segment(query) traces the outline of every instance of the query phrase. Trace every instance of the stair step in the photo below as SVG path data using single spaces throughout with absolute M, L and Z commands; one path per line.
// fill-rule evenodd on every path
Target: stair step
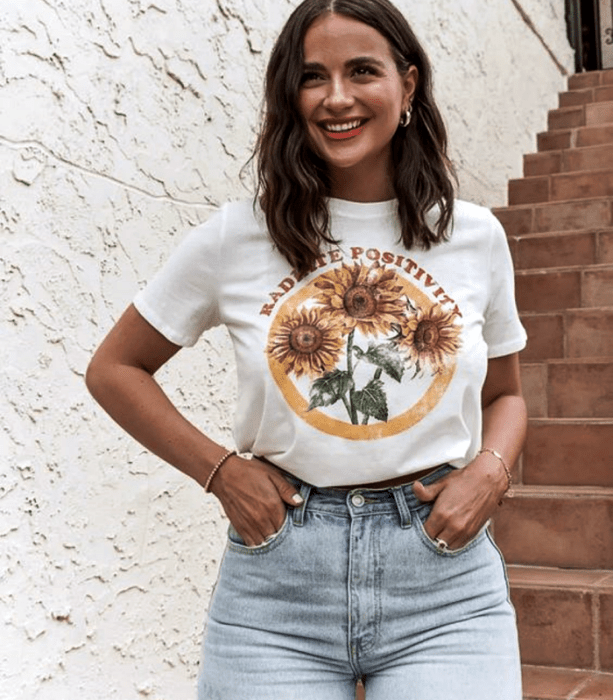
M 510 180 L 508 192 L 509 205 L 516 205 L 546 202 L 564 201 L 613 196 L 613 170 L 609 168 L 603 170 L 593 171 L 582 171 L 567 173 L 557 173 L 549 175 L 533 176 Z
M 518 566 L 510 565 L 508 571 L 511 595 L 517 614 L 521 655 L 523 663 L 528 665 L 549 666 L 609 672 L 613 670 L 613 646 L 611 636 L 611 618 L 606 613 L 613 613 L 613 570 L 564 570 L 546 567 Z
M 529 311 L 538 312 L 562 310 L 569 308 L 597 308 L 613 306 L 613 264 L 594 265 L 539 269 L 517 270 L 515 276 L 517 306 L 520 312 Z
M 570 76 L 568 83 L 569 90 L 578 90 L 601 85 L 609 85 L 613 84 L 613 70 L 609 69 L 605 69 L 605 70 L 580 73 Z
M 502 224 L 508 236 L 518 236 L 533 233 L 545 233 L 553 231 L 582 231 L 607 228 L 613 227 L 613 198 L 606 197 L 566 202 L 552 202 L 537 204 L 511 206 L 492 210 Z
M 556 359 L 544 362 L 522 364 L 520 368 L 523 392 L 529 416 L 533 418 L 613 418 L 613 362 L 609 359 Z
M 566 419 L 530 419 L 523 453 L 521 477 L 524 485 L 596 486 L 613 487 L 613 470 L 611 466 L 611 446 L 613 442 L 613 420 L 595 419 L 590 420 Z
M 610 144 L 613 140 L 613 125 L 608 124 L 606 125 L 562 129 L 542 132 L 537 135 L 537 146 L 539 151 L 546 151 L 566 149 L 577 147 L 585 147 Z
M 565 172 L 569 173 L 573 172 L 598 170 L 610 168 L 613 161 L 613 139 L 611 143 L 595 146 L 546 151 L 524 155 L 524 177 L 541 176 Z
M 509 236 L 509 242 L 516 270 L 541 269 L 578 265 L 607 264 L 613 264 L 613 229 L 602 229 L 590 231 L 577 231 L 531 234 L 524 236 Z
M 548 130 L 556 130 L 586 126 L 598 126 L 613 123 L 613 101 L 606 101 L 576 106 L 566 107 L 550 110 L 548 116 Z
M 533 486 L 519 485 L 514 488 L 514 495 L 506 499 L 495 515 L 493 528 L 496 542 L 508 563 L 577 569 L 613 569 L 613 488 L 580 486 Z
M 572 90 L 559 93 L 559 108 L 583 105 L 596 102 L 613 100 L 613 85 L 586 88 L 579 90 Z
M 523 684 L 523 700 L 610 700 L 613 696 L 613 675 L 594 671 L 587 671 L 525 665 L 522 668 Z
M 570 358 L 587 358 L 613 359 L 613 308 L 609 307 L 573 309 L 542 313 L 526 312 L 521 314 L 521 319 L 528 336 L 527 348 L 520 353 L 520 361 L 525 363 L 555 359 Z

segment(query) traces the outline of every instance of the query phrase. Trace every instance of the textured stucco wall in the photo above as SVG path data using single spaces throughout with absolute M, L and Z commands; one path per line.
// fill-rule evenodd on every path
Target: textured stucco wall
M 277 30 L 293 3 L 279 0 L 0 0 L 0 625 L 0 697 L 6 700 L 181 700 L 193 697 L 201 623 L 223 548 L 224 523 L 215 500 L 121 434 L 85 393 L 83 375 L 90 353 L 138 288 L 153 272 L 189 226 L 206 218 L 216 203 L 247 193 L 237 177 L 253 142 L 264 62 Z M 449 125 L 464 196 L 491 205 L 504 202 L 506 178 L 518 175 L 522 153 L 531 149 L 564 82 L 559 69 L 511 1 L 443 0 L 433 3 L 404 0 L 401 4 L 430 51 L 436 69 L 437 93 Z M 178 406 L 215 439 L 231 444 L 229 425 L 234 387 L 231 349 L 223 332 L 216 330 L 161 371 L 161 380 Z M 561 2 L 524 1 L 523 7 L 560 63 L 569 68 L 571 55 L 565 42 Z

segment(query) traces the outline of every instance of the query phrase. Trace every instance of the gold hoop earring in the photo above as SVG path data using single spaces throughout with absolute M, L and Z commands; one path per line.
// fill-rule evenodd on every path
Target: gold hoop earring
M 401 116 L 399 121 L 399 125 L 404 128 L 408 127 L 410 123 L 412 114 L 412 107 L 410 104 L 408 108 Z

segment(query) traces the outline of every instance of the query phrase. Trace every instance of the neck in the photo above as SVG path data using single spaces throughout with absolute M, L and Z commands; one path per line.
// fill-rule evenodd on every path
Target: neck
M 391 168 L 387 167 L 383 168 L 376 166 L 372 168 L 361 164 L 353 168 L 334 169 L 330 174 L 331 184 L 331 195 L 336 198 L 359 202 L 374 202 L 385 201 L 395 198 L 396 194 L 393 183 Z

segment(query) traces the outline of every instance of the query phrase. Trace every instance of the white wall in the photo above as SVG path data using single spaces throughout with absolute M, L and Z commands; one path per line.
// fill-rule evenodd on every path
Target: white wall
M 201 623 L 223 548 L 224 525 L 215 500 L 124 436 L 87 396 L 82 377 L 91 352 L 117 316 L 189 226 L 206 218 L 217 203 L 247 194 L 237 177 L 254 138 L 264 63 L 277 30 L 293 3 L 273 0 L 0 0 L 0 621 L 0 697 L 6 700 L 180 700 L 193 697 Z M 492 206 L 504 202 L 507 177 L 518 176 L 522 153 L 534 149 L 534 133 L 545 128 L 546 112 L 564 85 L 561 73 L 510 1 L 444 0 L 434 3 L 403 0 L 402 5 L 431 54 L 436 69 L 437 93 L 451 132 L 454 156 L 460 168 L 462 195 Z M 160 378 L 179 407 L 214 438 L 229 446 L 234 378 L 230 348 L 223 332 L 217 330 L 172 361 Z M 526 1 L 524 6 L 562 64 L 570 68 L 570 53 L 565 42 L 561 2 Z

